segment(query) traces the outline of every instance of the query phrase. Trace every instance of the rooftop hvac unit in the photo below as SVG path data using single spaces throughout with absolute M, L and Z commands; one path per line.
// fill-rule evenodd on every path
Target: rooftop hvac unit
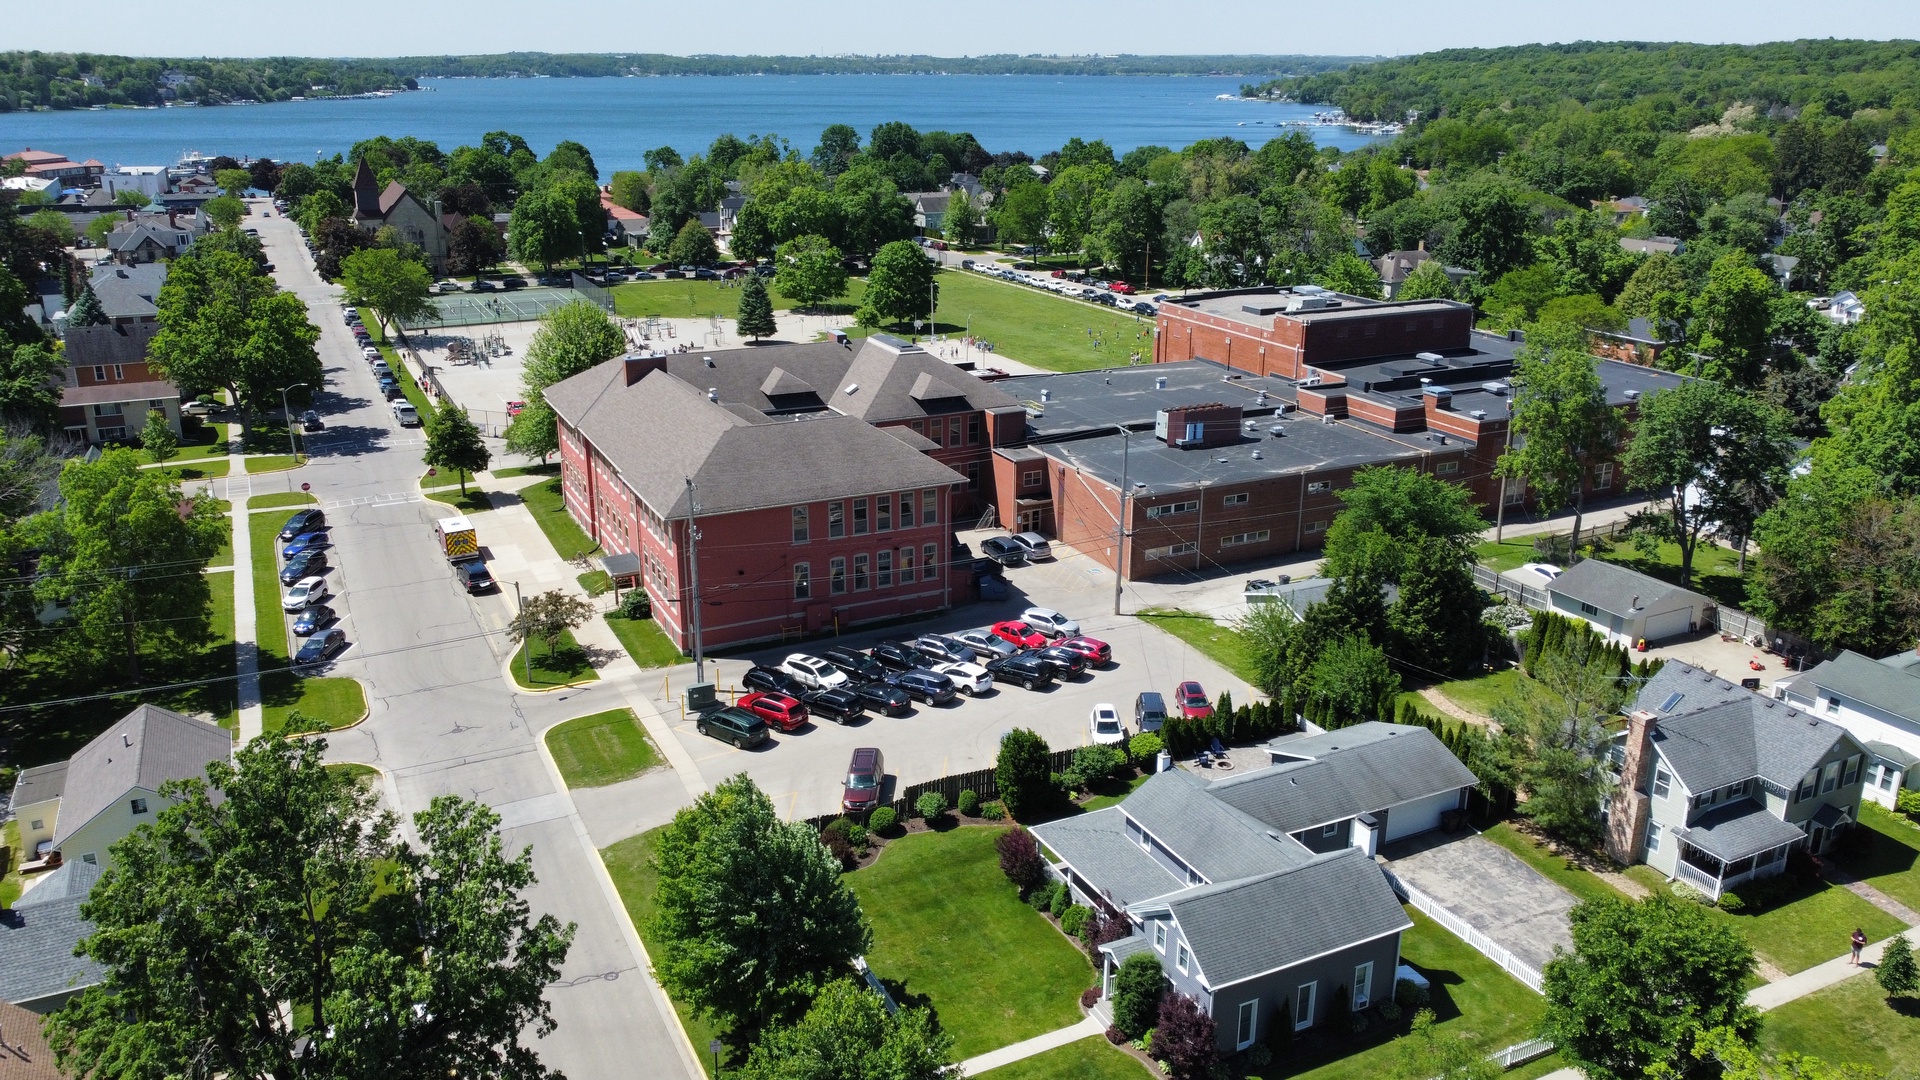
M 1499 396 L 1503 396 L 1508 393 L 1509 388 L 1506 383 L 1497 381 L 1491 381 L 1482 384 L 1481 389 L 1489 393 Z
M 1323 415 L 1323 423 L 1327 425 L 1331 425 L 1335 423 L 1336 419 L 1331 413 Z
M 1040 391 L 1040 399 L 1043 403 L 1050 401 L 1051 395 L 1050 389 L 1042 388 Z
M 1299 385 L 1306 387 L 1312 387 L 1319 386 L 1321 382 L 1320 376 L 1314 375 L 1302 381 Z
M 1269 429 L 1269 434 L 1275 438 L 1280 438 L 1285 436 L 1285 428 L 1280 425 L 1275 425 Z
M 1473 410 L 1469 413 L 1471 417 L 1476 420 L 1483 420 L 1486 418 L 1487 414 L 1486 410 Z
M 710 402 L 717 402 L 718 398 L 717 388 L 710 387 L 707 391 L 707 396 Z
M 1414 358 L 1427 362 L 1436 364 L 1444 363 L 1445 358 L 1440 354 L 1428 351 L 1417 353 Z
M 1254 460 L 1263 460 L 1262 450 L 1256 449 L 1253 450 L 1251 455 Z
M 1640 390 L 1630 389 L 1624 392 L 1625 398 L 1629 401 L 1636 401 L 1640 398 L 1641 394 Z
M 1166 390 L 1168 381 L 1165 376 L 1155 377 L 1155 390 Z

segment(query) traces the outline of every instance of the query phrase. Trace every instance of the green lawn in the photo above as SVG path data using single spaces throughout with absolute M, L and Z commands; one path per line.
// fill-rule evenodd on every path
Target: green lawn
M 1920 1009 L 1898 1011 L 1887 1004 L 1884 993 L 1870 975 L 1861 975 L 1766 1012 L 1759 1038 L 1760 1049 L 1771 1059 L 1786 1051 L 1812 1055 L 1833 1064 L 1854 1063 L 1870 1067 L 1891 1080 L 1913 1080 L 1920 1077 Z
M 662 943 L 651 931 L 649 924 L 654 910 L 653 898 L 658 884 L 658 874 L 651 864 L 654 847 L 663 826 L 612 844 L 600 852 L 604 864 L 650 956 L 656 958 L 661 955 Z M 714 1057 L 705 1051 L 711 1040 L 726 1037 L 729 1033 L 711 1020 L 695 1017 L 685 1002 L 673 1001 L 675 1011 L 703 1069 L 712 1077 Z M 732 1069 L 744 1062 L 745 1055 L 740 1048 L 725 1044 L 719 1061 L 723 1068 Z
M 1141 619 L 1186 642 L 1237 676 L 1251 684 L 1257 684 L 1257 674 L 1241 634 L 1233 628 L 1222 624 L 1206 615 L 1174 609 L 1147 609 L 1138 613 Z
M 1501 970 L 1497 965 L 1419 913 L 1407 909 L 1415 925 L 1402 936 L 1402 962 L 1413 965 L 1431 981 L 1431 1007 L 1443 1037 L 1469 1037 L 1476 1048 L 1489 1053 L 1529 1039 L 1544 1012 L 1545 1000 Z M 1394 1026 L 1375 1021 L 1359 1036 L 1342 1037 L 1327 1032 L 1324 1045 L 1312 1046 L 1303 1040 L 1290 1050 L 1278 1052 L 1270 1077 L 1296 1076 L 1316 1080 L 1370 1080 L 1399 1075 L 1399 1049 L 1391 1040 L 1406 1031 L 1411 1019 L 1410 1013 Z
M 7 852 L 5 864 L 0 866 L 0 909 L 9 908 L 21 893 L 22 877 L 16 869 L 28 854 L 20 850 L 20 834 L 18 822 L 10 819 L 0 826 L 0 848 Z
M 1904 817 L 1893 814 L 1872 803 L 1867 803 L 1862 807 L 1861 824 L 1864 828 L 1856 831 L 1857 841 L 1865 844 L 1865 850 L 1857 854 L 1849 851 L 1836 856 L 1836 862 L 1878 889 L 1912 909 L 1920 911 L 1920 829 Z
M 286 670 L 290 658 L 286 615 L 281 606 L 282 589 L 278 580 L 278 533 L 295 511 L 290 509 L 250 515 L 249 530 L 253 553 L 252 571 L 255 593 L 255 637 L 258 648 L 261 696 L 264 709 L 263 730 L 270 733 L 282 730 L 290 713 L 296 710 L 323 722 L 331 728 L 356 722 L 366 711 L 365 693 L 355 679 L 336 677 L 305 677 Z
M 619 708 L 569 720 L 550 730 L 546 736 L 547 745 L 567 785 L 574 788 L 607 786 L 636 776 L 660 763 L 660 758 L 631 709 Z
M 928 999 L 944 1029 L 955 1038 L 954 1056 L 963 1059 L 1078 1022 L 1077 996 L 1094 982 L 1094 972 L 1084 955 L 1022 901 L 999 869 L 994 843 L 1000 829 L 967 827 L 941 832 L 916 833 L 891 842 L 876 864 L 846 876 L 873 926 L 873 947 L 866 956 L 870 966 L 898 999 Z
M 604 615 L 606 622 L 620 640 L 634 662 L 642 668 L 656 668 L 674 665 L 687 659 L 652 619 L 628 619 L 615 614 Z
M 254 475 L 285 471 L 296 467 L 303 462 L 289 454 L 249 456 L 246 461 L 247 473 Z
M 737 315 L 741 289 L 718 281 L 687 279 L 668 279 L 621 284 L 611 288 L 616 314 L 624 318 L 702 318 L 716 316 L 731 319 Z M 851 313 L 861 302 L 865 284 L 863 279 L 849 278 L 847 294 L 828 305 L 829 310 Z M 770 286 L 768 292 L 776 310 L 791 310 L 795 302 Z
M 254 495 L 249 497 L 247 504 L 248 510 L 257 509 L 309 505 L 316 504 L 318 500 L 311 494 L 304 492 L 281 492 L 277 493 Z
M 599 677 L 570 632 L 563 632 L 555 649 L 549 652 L 544 642 L 534 638 L 522 644 L 513 656 L 512 673 L 515 683 L 526 689 L 542 689 L 576 683 L 597 681 Z M 526 674 L 529 649 L 531 649 L 531 682 Z
M 378 348 L 398 382 L 406 398 L 423 418 L 432 413 L 432 406 L 404 363 L 385 337 L 385 332 L 376 319 L 369 317 L 370 313 L 362 309 L 360 313 L 374 345 Z
M 232 544 L 232 521 L 230 515 L 228 519 L 228 526 L 220 547 L 208 562 L 208 567 L 232 567 L 234 563 Z
M 1451 680 L 1440 684 L 1438 689 L 1448 699 L 1463 709 L 1485 716 L 1491 716 L 1494 708 L 1501 700 L 1516 693 L 1522 682 L 1532 682 L 1522 669 L 1515 667 L 1501 671 L 1465 679 Z
M 154 470 L 165 474 L 176 481 L 189 481 L 222 478 L 228 476 L 231 468 L 230 460 L 223 458 L 206 458 L 196 461 L 190 461 L 184 464 L 171 464 Z
M 278 580 L 279 548 L 278 534 L 295 511 L 283 511 L 249 515 L 248 521 L 252 558 L 251 570 L 254 586 L 255 620 L 255 637 L 259 650 L 259 666 L 262 671 L 285 666 L 288 657 L 285 615 L 281 606 L 281 587 Z
M 328 771 L 348 778 L 369 787 L 377 783 L 377 779 L 380 775 L 379 770 L 371 766 L 357 763 L 336 763 L 325 766 Z
M 957 270 L 938 273 L 939 296 L 934 332 L 951 335 L 970 333 L 1015 360 L 1056 372 L 1127 366 L 1132 353 L 1139 353 L 1145 362 L 1151 362 L 1154 320 Z M 991 366 L 991 353 L 983 361 Z
M 1738 574 L 1739 554 L 1733 549 L 1702 541 L 1695 548 L 1692 564 L 1691 588 L 1709 597 L 1722 606 L 1743 607 L 1747 604 L 1745 579 Z M 1659 544 L 1656 557 L 1648 559 L 1630 542 L 1616 541 L 1611 551 L 1598 557 L 1603 559 L 1673 583 L 1679 583 L 1679 547 L 1666 541 Z
M 227 425 L 220 423 L 205 423 L 189 426 L 183 423 L 184 431 L 172 461 L 186 461 L 226 455 L 229 451 Z
M 1756 915 L 1726 913 L 1717 908 L 1708 909 L 1711 915 L 1728 923 L 1743 934 L 1756 953 L 1790 975 L 1847 953 L 1849 935 L 1855 927 L 1863 928 L 1870 941 L 1879 941 L 1905 928 L 1902 923 L 1843 888 L 1818 881 L 1795 899 Z M 1626 869 L 1625 874 L 1654 891 L 1671 890 L 1671 885 L 1655 871 L 1643 864 Z
M 457 487 L 443 488 L 424 492 L 425 499 L 454 507 L 465 513 L 475 513 L 491 509 L 492 503 L 487 493 L 470 482 L 467 492 L 463 495 Z
M 1082 804 L 1083 812 L 1093 812 L 1119 803 L 1150 778 L 1151 774 L 1142 774 L 1123 783 L 1109 781 L 1106 786 L 1112 790 L 1094 789 L 1099 792 Z
M 1540 561 L 1534 550 L 1532 536 L 1511 536 L 1498 543 L 1488 541 L 1478 544 L 1473 549 L 1479 562 L 1498 572 L 1511 571 L 1528 562 Z
M 1501 822 L 1484 831 L 1485 838 L 1510 851 L 1544 876 L 1560 885 L 1582 901 L 1625 898 L 1619 890 L 1590 871 L 1580 867 L 1567 857 L 1551 853 L 1509 822 Z
M 268 734 L 277 733 L 285 727 L 291 713 L 296 711 L 321 722 L 329 729 L 344 727 L 360 720 L 367 713 L 367 700 L 361 685 L 356 679 L 345 677 L 307 677 L 285 672 L 264 675 L 260 681 L 263 709 L 263 731 Z
M 557 475 L 559 468 L 557 463 L 529 465 L 490 470 L 490 474 L 497 479 L 502 479 L 526 475 Z
M 996 1080 L 1138 1080 L 1142 1077 L 1159 1075 L 1150 1072 L 1137 1060 L 1109 1044 L 1103 1036 L 1092 1036 L 984 1073 Z
M 561 479 L 557 477 L 551 481 L 522 488 L 518 493 L 559 556 L 568 560 L 598 551 L 598 546 L 569 515 L 564 504 Z

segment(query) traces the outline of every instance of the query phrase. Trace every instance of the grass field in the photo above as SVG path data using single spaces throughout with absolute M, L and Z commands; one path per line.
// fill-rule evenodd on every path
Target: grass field
M 644 669 L 669 666 L 687 659 L 652 619 L 626 619 L 614 613 L 604 616 L 608 625 L 620 640 L 634 662 Z
M 176 481 L 188 481 L 223 478 L 229 475 L 232 461 L 224 457 L 210 458 L 191 460 L 183 464 L 170 464 L 154 470 L 165 474 Z
M 1093 970 L 1085 956 L 1040 915 L 1024 904 L 999 868 L 994 843 L 1000 829 L 967 827 L 941 832 L 915 833 L 889 843 L 879 861 L 846 877 L 873 926 L 873 945 L 866 960 L 898 1000 L 927 998 L 943 1028 L 954 1037 L 954 1056 L 963 1059 L 1077 1022 L 1077 995 L 1095 982 Z
M 470 483 L 467 492 L 463 495 L 457 487 L 443 488 L 424 492 L 424 497 L 428 500 L 455 507 L 465 513 L 474 513 L 491 509 L 493 504 L 487 493 Z
M 560 478 L 556 478 L 544 483 L 534 484 L 520 490 L 519 495 L 559 556 L 568 560 L 597 551 L 598 546 L 567 513 L 564 503 Z
M 1258 685 L 1257 673 L 1240 632 L 1205 615 L 1173 609 L 1147 609 L 1138 613 L 1141 619 L 1184 641 L 1247 682 Z
M 230 515 L 227 520 L 227 527 L 221 545 L 210 559 L 207 565 L 211 567 L 232 567 L 234 562 L 232 544 L 232 521 Z
M 302 463 L 291 454 L 279 454 L 277 455 L 261 455 L 248 457 L 246 461 L 247 472 L 251 475 L 264 474 L 289 470 Z
M 0 867 L 0 909 L 9 908 L 21 893 L 22 878 L 17 869 L 20 863 L 26 860 L 27 853 L 20 851 L 20 830 L 17 820 L 10 819 L 0 826 L 0 848 L 4 848 L 9 854 L 5 865 Z
M 654 910 L 653 898 L 658 885 L 658 874 L 650 864 L 654 849 L 663 826 L 613 844 L 600 852 L 603 862 L 644 945 L 652 956 L 660 956 L 663 942 L 651 932 L 649 924 Z M 704 1051 L 712 1039 L 723 1039 L 720 1067 L 730 1070 L 739 1066 L 746 1056 L 739 1048 L 725 1044 L 726 1030 L 710 1020 L 697 1018 L 684 1003 L 676 1000 L 673 1004 L 685 1033 L 696 1050 Z M 695 1055 L 709 1076 L 713 1076 L 714 1056 L 700 1051 Z
M 1847 953 L 1849 935 L 1856 926 L 1864 929 L 1869 941 L 1879 941 L 1903 929 L 1905 925 L 1844 888 L 1817 881 L 1791 901 L 1757 914 L 1730 914 L 1713 907 L 1706 911 L 1741 932 L 1756 953 L 1790 975 Z M 1672 887 L 1653 869 L 1643 864 L 1628 868 L 1624 874 L 1656 892 L 1669 891 Z
M 558 463 L 548 463 L 525 466 L 517 466 L 490 470 L 490 475 L 497 479 L 502 479 L 526 475 L 557 475 L 559 471 Z
M 660 758 L 631 709 L 619 708 L 572 719 L 547 731 L 546 742 L 568 787 L 601 787 L 629 779 L 659 764 Z
M 1882 990 L 1870 975 L 1860 975 L 1767 1012 L 1761 1028 L 1759 1044 L 1764 1055 L 1777 1059 L 1784 1051 L 1812 1055 L 1832 1064 L 1850 1063 L 1867 1066 L 1890 1080 L 1913 1080 L 1920 1077 L 1920 1009 L 1890 1007 Z
M 1541 561 L 1534 550 L 1532 536 L 1508 537 L 1501 542 L 1486 541 L 1476 545 L 1473 550 L 1479 562 L 1498 572 L 1502 573 L 1516 569 L 1528 562 Z
M 1861 854 L 1845 853 L 1834 856 L 1839 864 L 1911 909 L 1920 910 L 1920 828 L 1903 816 L 1895 815 L 1870 802 L 1863 805 L 1860 823 L 1863 827 L 1860 838 L 1868 845 Z
M 184 431 L 175 454 L 170 460 L 176 462 L 223 456 L 229 452 L 228 439 L 228 425 L 221 423 L 205 423 L 189 426 L 183 420 Z M 149 455 L 145 460 L 152 462 Z
M 549 652 L 544 642 L 534 638 L 524 642 L 514 654 L 511 672 L 516 683 L 526 689 L 546 689 L 568 684 L 597 681 L 599 677 L 570 632 L 562 632 L 555 649 Z M 531 682 L 526 674 L 530 651 Z
M 1533 683 L 1521 668 L 1516 667 L 1465 679 L 1452 680 L 1439 684 L 1438 689 L 1444 696 L 1463 709 L 1485 716 L 1491 716 L 1496 705 L 1504 699 L 1518 692 L 1523 683 Z
M 263 732 L 273 734 L 284 729 L 291 714 L 296 711 L 321 722 L 329 729 L 344 727 L 360 720 L 367 713 L 367 699 L 358 680 L 346 677 L 308 677 L 285 672 L 263 675 L 260 682 L 263 705 Z
M 934 332 L 949 335 L 972 334 L 1014 360 L 1052 371 L 1071 371 L 1126 366 L 1135 352 L 1151 363 L 1154 322 L 1148 318 L 1072 300 L 964 271 L 943 271 L 937 275 L 939 293 Z M 985 356 L 984 363 L 991 365 L 992 355 Z
M 278 580 L 278 534 L 295 510 L 249 515 L 248 527 L 252 552 L 251 572 L 254 585 L 255 639 L 259 649 L 259 666 L 262 671 L 285 666 L 288 656 L 286 621 L 281 605 L 281 587 Z
M 247 504 L 249 510 L 256 509 L 303 506 L 317 504 L 317 499 L 307 492 L 281 492 L 249 496 Z
M 1747 603 L 1745 579 L 1739 574 L 1739 553 L 1732 549 L 1703 541 L 1695 547 L 1689 587 L 1709 597 L 1722 606 L 1744 607 Z M 1598 557 L 1672 583 L 1679 583 L 1679 547 L 1666 542 L 1659 544 L 1655 558 L 1647 558 L 1631 543 L 1616 542 L 1612 550 Z
M 357 763 L 336 763 L 325 766 L 328 771 L 359 782 L 363 786 L 371 786 L 376 783 L 380 774 L 379 770 L 371 766 Z
M 997 1080 L 1136 1080 L 1157 1074 L 1148 1072 L 1142 1064 L 1122 1051 L 1108 1044 L 1104 1037 L 1094 1036 L 1006 1065 L 983 1074 Z
M 686 279 L 669 279 L 623 284 L 611 288 L 616 314 L 624 318 L 702 318 L 716 316 L 730 319 L 736 317 L 741 290 L 733 285 L 717 281 Z M 863 279 L 849 278 L 847 294 L 827 305 L 828 310 L 851 312 L 861 303 L 865 283 Z M 769 295 L 776 310 L 791 310 L 795 305 L 792 299 L 769 286 Z

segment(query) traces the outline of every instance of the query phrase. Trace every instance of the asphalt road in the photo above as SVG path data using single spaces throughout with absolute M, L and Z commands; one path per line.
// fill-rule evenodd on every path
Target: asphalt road
M 315 403 L 328 427 L 308 441 L 313 461 L 285 477 L 255 478 L 253 491 L 280 490 L 278 483 L 308 483 L 325 509 L 334 535 L 331 580 L 351 645 L 328 673 L 356 677 L 367 689 L 371 715 L 362 725 L 330 736 L 330 759 L 373 764 L 385 771 L 387 797 L 404 817 L 423 810 L 439 795 L 456 795 L 483 802 L 502 814 L 502 835 L 510 850 L 531 846 L 538 885 L 528 897 L 535 913 L 549 912 L 579 928 L 558 982 L 547 992 L 559 1029 L 536 1046 L 544 1061 L 576 1080 L 629 1076 L 642 1061 L 648 1076 L 692 1078 L 700 1073 L 643 967 L 640 952 L 564 788 L 537 749 L 538 734 L 558 722 L 602 706 L 571 701 L 575 694 L 516 694 L 502 674 L 510 649 L 503 633 L 511 600 L 500 595 L 470 597 L 455 585 L 433 542 L 430 523 L 446 509 L 418 498 L 421 432 L 397 426 L 342 318 L 338 289 L 319 280 L 293 223 L 255 202 L 249 224 L 258 229 L 280 284 L 304 300 L 321 331 L 320 350 L 328 381 Z

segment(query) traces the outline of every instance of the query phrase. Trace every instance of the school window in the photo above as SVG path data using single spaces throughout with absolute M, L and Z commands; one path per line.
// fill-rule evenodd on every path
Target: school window
M 1147 507 L 1147 516 L 1152 519 L 1185 513 L 1196 512 L 1200 507 L 1200 503 L 1196 500 Z
M 978 491 L 980 487 L 981 463 L 977 462 L 968 462 L 965 468 L 965 473 L 967 480 L 967 491 Z
M 1320 494 L 1329 492 L 1331 489 L 1331 481 L 1312 481 L 1307 484 L 1307 492 L 1310 494 Z
M 947 446 L 952 447 L 957 447 L 961 444 L 962 430 L 958 417 L 947 421 Z
M 834 595 L 844 594 L 846 590 L 846 561 L 842 556 L 830 559 L 830 593 Z
M 1601 463 L 1595 467 L 1593 486 L 1595 490 L 1606 490 L 1611 488 L 1615 468 L 1614 463 Z
M 1664 765 L 1657 765 L 1655 772 L 1652 792 L 1654 797 L 1664 799 L 1669 796 L 1672 777 Z
M 842 538 L 845 534 L 845 527 L 843 517 L 843 504 L 839 502 L 831 502 L 827 507 L 829 538 Z
M 876 531 L 889 531 L 892 527 L 892 496 L 880 496 L 875 499 L 876 511 Z
M 1259 530 L 1255 531 L 1231 535 L 1221 539 L 1220 546 L 1226 548 L 1266 542 L 1270 537 L 1270 530 Z
M 924 421 L 916 419 L 910 422 L 910 429 L 916 433 L 921 434 L 925 434 L 926 425 Z
M 1186 542 L 1172 545 L 1147 549 L 1147 558 L 1152 559 L 1167 558 L 1193 554 L 1197 551 L 1197 544 L 1193 542 Z
M 1457 474 L 1459 470 L 1459 464 L 1456 460 L 1437 463 L 1436 474 L 1441 475 L 1448 475 Z
M 1326 531 L 1327 526 L 1327 522 L 1322 520 L 1307 522 L 1304 527 L 1304 532 L 1309 535 L 1315 535 Z
M 795 506 L 792 510 L 792 520 L 793 542 L 797 544 L 809 542 L 808 506 Z
M 1304 1030 L 1312 1025 L 1315 1009 L 1317 981 L 1299 985 L 1294 998 L 1295 1010 L 1295 1030 Z
M 921 525 L 933 525 L 938 523 L 938 510 L 935 489 L 926 489 L 921 492 L 922 515 L 921 520 Z
M 940 419 L 928 419 L 926 433 L 929 439 L 937 446 L 944 441 L 944 421 Z
M 925 544 L 922 549 L 922 569 L 921 574 L 923 582 L 936 579 L 938 569 L 937 562 L 936 545 L 932 544 Z
M 810 599 L 810 566 L 806 563 L 795 563 L 793 573 L 793 595 L 795 600 L 805 600 Z
M 1370 993 L 1373 970 L 1373 962 L 1365 962 L 1355 968 L 1351 1008 L 1356 1011 L 1367 1007 L 1370 1001 Z
M 891 549 L 881 549 L 875 556 L 876 583 L 878 588 L 889 588 L 893 585 L 892 554 Z
M 853 590 L 858 591 L 866 591 L 870 586 L 869 572 L 870 560 L 867 554 L 856 554 L 852 559 L 853 575 Z
M 910 547 L 900 548 L 899 555 L 900 581 L 902 585 L 906 585 L 914 581 L 914 549 Z
M 899 494 L 899 513 L 900 527 L 904 529 L 913 527 L 915 522 L 914 495 L 910 492 Z
M 1156 921 L 1154 925 L 1153 943 L 1156 950 L 1163 954 L 1165 953 L 1166 939 L 1166 924 L 1162 921 Z
M 1176 946 L 1176 966 L 1180 972 L 1184 974 L 1189 972 L 1190 960 L 1190 954 L 1183 942 Z
M 116 382 L 124 380 L 124 366 L 116 363 L 113 367 L 113 377 Z
M 135 798 L 130 801 L 131 814 L 140 815 L 147 813 L 148 809 L 147 799 L 142 798 Z
M 89 852 L 82 855 L 82 861 L 87 864 L 92 865 L 97 865 L 97 853 Z
M 868 502 L 865 498 L 853 500 L 853 532 L 855 536 L 866 535 L 869 529 Z
M 1023 489 L 1035 489 L 1041 487 L 1044 479 L 1043 470 L 1024 470 L 1021 475 L 1021 485 Z
M 966 432 L 966 444 L 971 445 L 979 443 L 981 436 L 981 420 L 979 416 L 975 415 L 968 418 Z
M 1227 507 L 1243 506 L 1248 504 L 1250 500 L 1250 493 L 1237 493 L 1224 496 L 1223 501 L 1223 505 Z

